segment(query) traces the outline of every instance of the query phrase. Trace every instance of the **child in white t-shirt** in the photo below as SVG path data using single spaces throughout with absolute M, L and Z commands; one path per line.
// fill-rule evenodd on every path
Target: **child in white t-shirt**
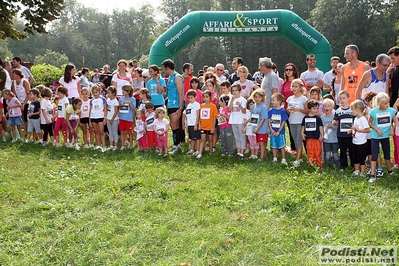
M 110 85 L 107 89 L 107 125 L 109 137 L 109 146 L 108 150 L 115 150 L 117 149 L 118 141 L 118 132 L 119 110 L 119 102 L 116 97 L 116 93 L 117 91 L 115 87 L 111 86 Z
M 351 110 L 352 110 L 352 114 L 355 118 L 352 129 L 352 136 L 353 150 L 354 166 L 355 170 L 353 174 L 357 176 L 360 170 L 360 176 L 365 177 L 365 162 L 367 155 L 367 135 L 370 131 L 370 127 L 368 122 L 364 115 L 365 108 L 364 104 L 360 100 L 356 100 L 350 104 Z
M 183 119 L 184 127 L 188 132 L 190 143 L 190 149 L 187 153 L 188 155 L 192 154 L 197 157 L 198 153 L 199 147 L 199 142 L 201 137 L 201 133 L 199 129 L 199 118 L 200 104 L 196 100 L 197 94 L 195 90 L 189 90 L 186 95 L 188 100 L 188 104 L 186 108 L 183 113 Z

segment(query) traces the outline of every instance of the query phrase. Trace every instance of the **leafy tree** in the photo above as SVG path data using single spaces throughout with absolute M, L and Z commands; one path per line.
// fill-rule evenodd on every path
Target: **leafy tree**
M 37 55 L 34 60 L 34 64 L 44 64 L 48 63 L 52 65 L 60 67 L 63 65 L 68 63 L 69 61 L 68 57 L 64 54 L 60 53 L 47 49 L 45 54 L 43 55 Z
M 223 47 L 221 47 L 220 38 L 216 37 L 201 37 L 191 48 L 189 52 L 189 61 L 194 65 L 194 69 L 201 69 L 205 65 L 214 66 L 218 63 L 223 63 L 226 67 L 226 56 Z
M 18 39 L 24 39 L 27 37 L 26 33 L 30 34 L 34 34 L 34 32 L 45 33 L 46 31 L 45 27 L 48 22 L 52 21 L 58 17 L 63 7 L 64 0 L 32 0 L 28 1 L 24 0 L 4 0 L 0 2 L 0 38 L 3 39 L 7 38 Z M 14 27 L 13 18 L 17 16 L 19 14 L 21 19 L 25 22 L 23 31 L 18 30 Z
M 364 60 L 374 60 L 377 54 L 387 51 L 390 47 L 394 45 L 399 32 L 395 27 L 398 15 L 398 8 L 393 8 L 398 5 L 396 0 L 379 1 L 365 0 L 367 1 L 344 0 L 318 0 L 315 8 L 311 14 L 311 22 L 330 42 L 333 46 L 338 48 L 342 59 L 345 46 L 352 43 L 357 45 L 360 50 L 360 58 Z

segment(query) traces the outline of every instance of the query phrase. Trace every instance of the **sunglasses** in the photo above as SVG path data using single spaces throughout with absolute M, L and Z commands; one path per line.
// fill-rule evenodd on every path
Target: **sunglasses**
M 286 69 L 284 70 L 286 71 L 293 71 L 293 68 L 288 68 Z

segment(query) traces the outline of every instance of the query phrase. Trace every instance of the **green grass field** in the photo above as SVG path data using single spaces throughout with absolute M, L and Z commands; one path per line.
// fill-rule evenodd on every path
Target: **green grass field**
M 118 151 L 102 153 L 94 150 L 75 150 L 64 148 L 42 147 L 37 144 L 0 143 L 0 199 L 1 209 L 0 232 L 0 265 L 318 265 L 318 246 L 323 245 L 345 245 L 356 246 L 379 245 L 397 245 L 399 233 L 399 223 L 397 216 L 399 205 L 398 176 L 384 177 L 374 184 L 368 184 L 367 179 L 351 176 L 352 169 L 342 173 L 333 168 L 313 169 L 304 164 L 297 168 L 272 163 L 270 155 L 265 162 L 241 161 L 235 158 L 221 158 L 219 151 L 212 155 L 206 154 L 199 160 L 181 153 L 173 156 L 159 158 L 155 153 L 140 153 L 136 151 Z M 290 154 L 287 160 L 291 163 L 294 159 Z

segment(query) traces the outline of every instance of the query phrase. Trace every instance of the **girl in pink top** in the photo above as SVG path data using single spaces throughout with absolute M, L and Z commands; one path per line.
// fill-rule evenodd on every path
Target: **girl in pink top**
M 158 107 L 155 112 L 156 119 L 153 123 L 153 128 L 156 133 L 157 137 L 159 152 L 158 156 L 162 156 L 162 149 L 164 149 L 164 153 L 163 155 L 166 156 L 168 155 L 168 131 L 170 128 L 169 121 L 165 118 L 166 110 L 162 107 Z
M 13 138 L 12 142 L 16 142 L 18 140 L 16 136 L 16 128 L 18 129 L 20 137 L 22 138 L 23 136 L 22 127 L 23 123 L 22 118 L 22 114 L 21 109 L 22 105 L 19 101 L 15 96 L 13 92 L 9 89 L 4 89 L 2 93 L 4 99 L 6 100 L 8 116 L 8 123 L 11 127 L 12 133 L 12 138 Z

